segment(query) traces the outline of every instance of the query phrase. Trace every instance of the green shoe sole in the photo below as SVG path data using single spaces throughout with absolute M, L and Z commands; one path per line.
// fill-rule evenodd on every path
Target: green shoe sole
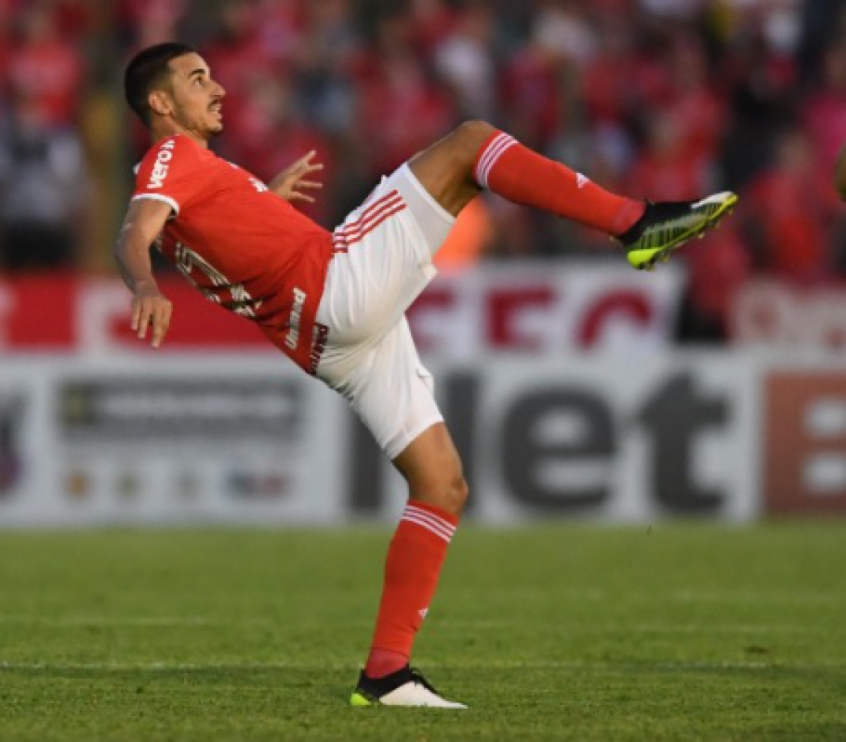
M 699 202 L 698 218 L 689 228 L 676 231 L 666 228 L 671 234 L 666 236 L 661 234 L 662 230 L 654 230 L 646 234 L 631 248 L 627 250 L 627 259 L 632 266 L 639 270 L 653 270 L 657 263 L 666 262 L 673 251 L 690 240 L 704 235 L 706 231 L 717 226 L 721 219 L 732 211 L 738 202 L 738 195 L 727 191 Z M 638 244 L 659 241 L 658 245 Z

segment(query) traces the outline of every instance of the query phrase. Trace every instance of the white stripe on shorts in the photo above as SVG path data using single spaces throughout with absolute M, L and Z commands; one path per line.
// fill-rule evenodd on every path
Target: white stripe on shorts
M 336 251 L 345 251 L 348 246 L 359 241 L 385 221 L 389 217 L 405 209 L 406 205 L 401 196 L 396 190 L 375 202 L 364 210 L 359 218 L 355 221 L 344 224 L 335 231 L 334 238 Z
M 394 205 L 402 200 L 398 190 L 394 190 L 365 207 L 357 219 L 345 222 L 340 228 L 340 230 L 347 231 L 355 231 L 364 227 L 367 222 L 390 206 Z

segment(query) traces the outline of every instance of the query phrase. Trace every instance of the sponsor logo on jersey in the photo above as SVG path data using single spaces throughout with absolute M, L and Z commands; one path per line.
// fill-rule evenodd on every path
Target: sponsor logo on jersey
M 328 335 L 328 327 L 322 324 L 315 322 L 313 330 L 313 338 L 312 347 L 309 360 L 309 371 L 312 375 L 316 375 L 318 367 L 327 343 Z
M 268 187 L 261 181 L 254 177 L 249 177 L 250 182 L 256 190 L 257 192 L 262 193 L 268 191 Z
M 289 329 L 285 341 L 286 346 L 292 350 L 297 348 L 299 340 L 300 325 L 302 312 L 307 294 L 300 289 L 296 287 L 293 289 L 294 299 L 289 320 Z
M 173 156 L 173 150 L 175 146 L 175 140 L 171 139 L 164 143 L 159 150 L 152 171 L 148 185 L 148 189 L 158 189 L 162 187 L 165 179 L 168 175 L 169 163 Z

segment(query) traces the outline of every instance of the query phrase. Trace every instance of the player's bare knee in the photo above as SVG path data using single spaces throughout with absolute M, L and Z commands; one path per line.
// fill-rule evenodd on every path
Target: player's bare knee
M 413 499 L 441 508 L 454 515 L 461 515 L 469 494 L 469 487 L 461 473 L 450 476 L 440 476 L 425 483 L 410 487 L 410 494 Z
M 469 487 L 466 481 L 462 475 L 458 474 L 447 481 L 439 490 L 438 496 L 439 502 L 435 504 L 454 515 L 461 515 L 469 495 Z
M 482 120 L 468 120 L 459 125 L 456 130 L 456 134 L 460 136 L 467 149 L 471 150 L 474 157 L 478 150 L 484 143 L 496 130 L 492 125 Z
M 469 494 L 469 485 L 462 475 L 454 479 L 450 488 L 450 512 L 460 515 L 466 504 Z
M 468 120 L 459 125 L 455 130 L 452 137 L 455 145 L 455 156 L 461 160 L 468 172 L 472 167 L 479 150 L 485 142 L 496 130 L 491 124 L 481 120 Z

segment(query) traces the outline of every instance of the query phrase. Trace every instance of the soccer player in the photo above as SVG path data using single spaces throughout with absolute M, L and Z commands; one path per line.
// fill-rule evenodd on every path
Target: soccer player
M 213 78 L 206 62 L 189 46 L 168 42 L 140 51 L 124 73 L 127 102 L 149 130 L 153 143 L 136 172 L 136 186 L 114 251 L 123 277 L 132 294 L 131 326 L 142 341 L 150 330 L 153 347 L 162 345 L 172 313 L 172 304 L 159 290 L 151 269 L 150 250 L 155 244 L 207 298 L 257 323 L 270 341 L 308 373 L 316 376 L 349 401 L 408 484 L 409 498 L 386 556 L 383 590 L 369 656 L 351 698 L 351 704 L 465 708 L 442 697 L 409 663 L 413 642 L 433 598 L 443 562 L 468 494 L 461 463 L 433 395 L 432 377 L 420 363 L 404 313 L 436 273 L 431 261 L 463 207 L 484 189 L 600 230 L 619 239 L 633 267 L 649 270 L 687 240 L 715 225 L 737 202 L 734 193 L 720 193 L 696 202 L 649 204 L 612 194 L 561 164 L 548 160 L 482 121 L 467 122 L 382 180 L 366 201 L 331 233 L 299 213 L 289 202 L 307 198 L 317 166 L 309 154 L 267 185 L 208 150 L 208 141 L 223 128 L 224 90 Z

